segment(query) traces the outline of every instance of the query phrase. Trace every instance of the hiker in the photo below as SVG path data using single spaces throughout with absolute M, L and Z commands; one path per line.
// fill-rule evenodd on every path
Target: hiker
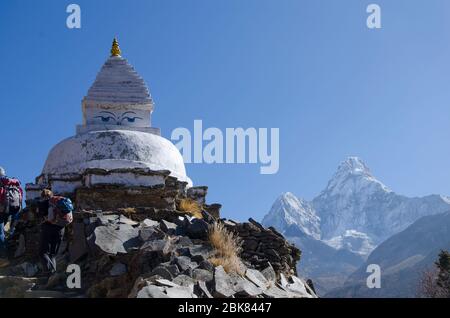
M 38 209 L 39 215 L 43 216 L 44 220 L 41 225 L 41 233 L 39 254 L 42 261 L 45 274 L 51 274 L 56 272 L 56 256 L 63 239 L 65 227 L 71 223 L 73 219 L 73 206 L 71 200 L 67 198 L 59 196 L 54 196 L 50 190 L 46 189 L 41 192 L 41 199 L 38 205 Z
M 0 167 L 0 259 L 1 267 L 7 263 L 7 247 L 5 227 L 11 217 L 9 236 L 13 234 L 15 226 L 19 218 L 22 207 L 23 192 L 20 181 L 15 178 L 6 177 L 6 172 L 4 168 Z

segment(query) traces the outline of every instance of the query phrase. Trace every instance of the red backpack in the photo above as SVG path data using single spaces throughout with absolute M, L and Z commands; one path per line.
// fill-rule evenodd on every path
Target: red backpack
M 9 209 L 13 208 L 14 209 L 20 209 L 22 205 L 23 194 L 23 190 L 22 190 L 20 181 L 18 179 L 5 177 L 0 177 L 0 213 L 9 212 Z

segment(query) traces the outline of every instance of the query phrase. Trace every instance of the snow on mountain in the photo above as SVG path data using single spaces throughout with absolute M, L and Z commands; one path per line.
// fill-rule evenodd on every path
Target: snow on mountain
M 349 230 L 364 233 L 377 245 L 392 235 L 401 231 L 421 217 L 444 212 L 450 209 L 449 198 L 437 195 L 433 195 L 420 198 L 410 198 L 396 194 L 375 178 L 362 160 L 356 157 L 351 157 L 340 164 L 337 171 L 324 190 L 312 201 L 312 205 L 321 219 L 321 227 L 322 239 L 328 241 L 345 234 Z
M 276 200 L 268 214 L 264 218 L 262 222 L 264 226 L 273 226 L 282 233 L 292 242 L 306 249 L 313 247 L 315 251 L 304 251 L 303 258 L 299 264 L 299 271 L 320 283 L 323 293 L 329 288 L 338 287 L 343 284 L 347 276 L 381 243 L 393 235 L 402 231 L 419 219 L 425 216 L 443 213 L 450 210 L 450 197 L 438 195 L 410 198 L 395 193 L 374 177 L 367 165 L 360 159 L 356 157 L 350 157 L 342 162 L 324 190 L 310 202 L 297 198 L 291 193 L 285 193 Z M 339 252 L 338 257 L 330 250 Z
M 353 230 L 346 230 L 344 234 L 333 238 L 329 240 L 323 241 L 330 246 L 336 249 L 344 249 L 354 253 L 359 254 L 363 256 L 368 255 L 375 247 L 371 239 L 367 234 L 363 233 Z
M 366 255 L 379 244 L 394 234 L 403 230 L 421 217 L 445 212 L 450 210 L 450 197 L 438 195 L 431 195 L 424 197 L 411 198 L 397 194 L 375 178 L 366 164 L 359 157 L 349 157 L 339 165 L 337 171 L 329 181 L 325 189 L 310 202 L 297 198 L 291 193 L 285 193 L 276 200 L 270 211 L 263 219 L 263 224 L 267 226 L 273 226 L 282 232 L 290 225 L 295 224 L 305 233 L 316 239 L 320 239 L 335 248 L 344 248 L 362 255 Z
M 326 198 L 337 195 L 349 197 L 356 192 L 360 193 L 363 192 L 367 194 L 378 191 L 391 192 L 386 186 L 379 181 L 371 174 L 370 170 L 360 158 L 356 157 L 349 157 L 339 165 L 337 171 L 329 181 L 327 186 L 318 197 L 321 198 Z
M 297 198 L 296 196 L 289 192 L 287 192 L 278 197 L 272 206 L 271 210 L 263 219 L 262 224 L 268 226 L 272 226 L 283 232 L 291 225 L 295 225 L 306 234 L 316 239 L 320 239 L 320 219 L 316 214 L 310 203 L 302 199 Z

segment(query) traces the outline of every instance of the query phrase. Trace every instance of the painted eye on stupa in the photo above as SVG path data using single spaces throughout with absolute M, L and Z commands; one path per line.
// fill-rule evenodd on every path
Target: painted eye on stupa
M 130 123 L 134 123 L 136 120 L 137 119 L 143 119 L 140 117 L 123 117 L 122 120 L 123 121 L 125 120 Z
M 111 122 L 109 121 L 114 120 L 116 119 L 110 116 L 97 116 L 94 118 L 100 118 L 102 122 Z
M 106 111 L 101 111 L 98 116 L 94 117 L 97 118 L 99 118 L 102 122 L 107 123 L 111 122 L 112 121 L 116 121 L 116 117 L 114 113 Z
M 134 115 L 136 115 L 137 114 L 133 111 L 127 111 L 122 114 L 120 120 L 120 124 L 124 122 L 125 121 L 129 123 L 135 123 L 137 119 L 142 120 L 142 118 Z

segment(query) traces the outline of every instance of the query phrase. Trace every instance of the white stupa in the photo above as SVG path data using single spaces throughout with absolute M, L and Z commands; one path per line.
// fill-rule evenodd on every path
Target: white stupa
M 111 54 L 96 77 L 95 81 L 82 101 L 83 123 L 77 127 L 75 136 L 66 139 L 55 146 L 50 152 L 46 161 L 41 175 L 38 179 L 38 185 L 45 185 L 54 180 L 52 188 L 60 186 L 59 192 L 67 192 L 84 181 L 69 182 L 75 180 L 87 170 L 100 169 L 111 171 L 138 169 L 157 171 L 165 170 L 170 171 L 170 175 L 191 185 L 191 181 L 187 176 L 182 156 L 176 147 L 168 140 L 160 136 L 160 130 L 151 126 L 151 115 L 155 104 L 144 81 L 122 55 L 116 39 L 114 39 Z M 116 176 L 115 179 L 120 179 L 123 184 L 128 177 L 130 183 L 136 182 L 136 177 Z M 146 185 L 141 177 L 138 185 Z

